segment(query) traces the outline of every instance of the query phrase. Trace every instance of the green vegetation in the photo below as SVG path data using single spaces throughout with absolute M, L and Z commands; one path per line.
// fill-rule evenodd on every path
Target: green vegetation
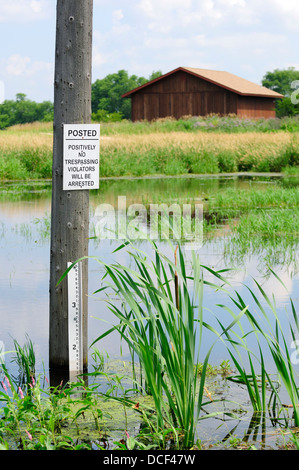
M 166 201 L 169 205 L 173 203 L 188 204 L 194 209 L 194 204 L 202 204 L 203 212 L 203 239 L 204 243 L 220 235 L 224 243 L 224 254 L 229 265 L 242 264 L 242 260 L 247 253 L 260 253 L 262 258 L 267 260 L 272 266 L 286 264 L 296 260 L 299 235 L 299 197 L 298 178 L 293 178 L 290 184 L 286 177 L 275 184 L 270 184 L 262 189 L 255 187 L 238 188 L 226 187 L 211 189 L 207 191 L 202 190 L 192 195 L 187 192 L 178 196 L 177 186 L 165 193 L 161 194 L 157 191 L 151 191 L 147 198 L 143 197 L 142 203 L 150 214 L 150 204 L 159 204 Z
M 127 92 L 142 85 L 151 80 L 161 75 L 161 71 L 152 72 L 151 76 L 147 79 L 143 77 L 138 77 L 134 75 L 129 76 L 127 71 L 123 70 L 119 70 L 117 73 L 109 74 L 105 78 L 96 80 L 92 85 L 92 119 L 104 122 L 109 122 L 120 121 L 123 119 L 131 119 L 131 100 L 128 98 L 123 100 L 122 95 Z
M 283 179 L 281 183 L 265 189 L 261 189 L 251 188 L 249 191 L 245 190 L 240 190 L 233 188 L 229 188 L 223 191 L 216 191 L 209 195 L 207 200 L 205 202 L 210 212 L 212 211 L 219 210 L 223 216 L 227 216 L 234 217 L 252 210 L 278 208 L 294 208 L 299 206 L 299 195 L 297 186 L 289 188 L 283 186 Z
M 299 190 L 298 185 L 287 187 L 276 185 L 263 190 L 253 189 L 248 190 L 226 189 L 209 194 L 203 202 L 203 213 L 204 221 L 203 232 L 205 241 L 222 232 L 224 258 L 229 265 L 241 266 L 247 254 L 258 254 L 263 262 L 270 266 L 287 266 L 291 263 L 298 266 L 299 217 Z
M 102 124 L 101 131 L 101 177 L 137 176 L 156 175 L 211 174 L 241 172 L 279 172 L 298 168 L 299 163 L 298 118 L 288 118 L 275 121 L 275 131 L 270 121 L 252 122 L 241 121 L 235 117 L 220 118 L 216 115 L 205 119 L 188 118 L 179 120 L 166 119 L 151 123 L 131 123 L 126 121 Z M 22 126 L 14 126 L 0 133 L 0 180 L 50 179 L 52 170 L 52 124 L 35 123 Z
M 277 117 L 289 116 L 293 116 L 299 113 L 299 102 L 298 98 L 299 78 L 299 72 L 293 67 L 289 67 L 287 70 L 276 69 L 272 72 L 267 72 L 263 78 L 262 85 L 279 93 L 285 96 L 284 98 L 276 101 L 276 113 Z
M 102 79 L 97 79 L 92 85 L 91 95 L 92 103 L 92 119 L 104 123 L 113 123 L 131 119 L 131 98 L 122 98 L 123 94 L 148 82 L 162 75 L 162 71 L 155 71 L 147 78 L 134 75 L 129 76 L 128 71 L 120 70 L 116 73 L 110 74 Z M 53 120 L 54 108 L 53 103 L 46 101 L 38 103 L 28 99 L 24 93 L 18 93 L 15 100 L 5 100 L 0 106 L 0 129 L 5 129 L 17 124 L 31 123 L 36 121 L 47 122 Z M 293 117 L 299 114 L 299 107 L 297 94 L 299 73 L 292 66 L 286 70 L 276 69 L 272 72 L 267 72 L 263 78 L 262 85 L 284 95 L 284 99 L 276 101 L 276 113 L 278 118 Z M 225 120 L 216 125 L 208 119 L 206 123 L 209 130 L 215 127 L 225 131 L 257 129 L 266 131 L 281 128 L 279 120 L 274 119 L 267 122 L 259 121 L 258 126 L 253 122 L 246 120 L 233 121 Z M 193 126 L 188 123 L 183 124 L 179 122 L 176 130 L 185 130 Z M 198 120 L 197 125 L 203 126 L 202 121 Z
M 163 179 L 139 180 L 103 181 L 99 191 L 91 195 L 91 204 L 92 208 L 106 202 L 117 208 L 119 193 L 127 197 L 127 208 L 133 203 L 143 204 L 148 214 L 148 221 L 150 221 L 150 204 L 179 204 L 182 210 L 182 204 L 190 204 L 192 212 L 195 204 L 203 204 L 203 244 L 207 243 L 220 237 L 225 261 L 230 266 L 242 266 L 247 256 L 255 254 L 259 255 L 262 265 L 265 261 L 268 266 L 298 265 L 299 215 L 299 199 L 298 178 L 291 176 L 276 179 L 275 183 L 267 177 L 263 185 L 260 178 L 246 181 L 246 186 L 229 187 L 218 179 L 211 178 L 208 185 L 203 186 L 200 180 L 188 180 L 194 184 L 188 186 L 185 179 L 178 178 L 167 180 Z M 6 184 L 2 186 L 0 196 L 1 202 L 37 199 L 41 197 L 51 198 L 51 184 L 38 182 Z M 14 231 L 28 240 L 34 238 L 41 243 L 48 242 L 50 235 L 50 216 L 46 213 L 44 216 L 14 227 Z M 90 237 L 95 236 L 97 219 L 92 209 L 90 222 Z M 190 233 L 195 233 L 194 225 L 192 220 Z M 98 240 L 94 238 L 93 243 L 97 246 Z M 157 234 L 161 233 L 160 225 Z M 235 178 L 230 183 L 234 184 Z
M 273 133 L 278 131 L 299 132 L 299 116 L 263 119 L 254 119 L 240 118 L 235 115 L 220 116 L 216 114 L 212 114 L 205 117 L 199 116 L 185 116 L 180 119 L 175 119 L 170 117 L 162 118 L 151 121 L 139 121 L 133 122 L 124 119 L 121 122 L 109 123 L 104 122 L 101 127 L 102 135 L 112 136 L 124 134 L 128 135 L 176 132 L 198 132 L 200 131 L 208 133 L 239 133 L 252 132 Z
M 38 121 L 45 122 L 53 121 L 54 108 L 52 103 L 48 101 L 37 103 L 28 99 L 25 94 L 18 93 L 15 100 L 5 100 L 0 106 L 0 129 L 4 129 L 11 126 L 18 124 L 30 123 Z
M 252 418 L 249 427 L 263 423 L 264 433 L 274 428 L 290 434 L 290 443 L 284 442 L 284 447 L 299 445 L 296 432 L 299 422 L 299 400 L 295 367 L 298 355 L 297 349 L 292 349 L 299 331 L 297 313 L 291 300 L 286 310 L 287 323 L 276 308 L 275 300 L 268 297 L 259 283 L 255 282 L 255 289 L 247 287 L 250 298 L 245 301 L 225 278 L 226 271 L 213 271 L 207 266 L 202 266 L 196 256 L 187 265 L 180 247 L 174 248 L 171 258 L 164 255 L 153 245 L 153 256 L 148 256 L 128 242 L 118 249 L 127 248 L 133 262 L 130 268 L 119 264 L 107 265 L 98 260 L 104 270 L 102 283 L 95 295 L 107 290 L 107 301 L 119 323 L 98 338 L 91 347 L 99 343 L 102 337 L 115 330 L 128 345 L 132 354 L 132 362 L 124 373 L 106 370 L 102 354 L 93 352 L 96 364 L 88 375 L 90 383 L 83 381 L 50 388 L 43 373 L 37 377 L 32 370 L 32 346 L 29 341 L 23 352 L 18 344 L 18 364 L 26 371 L 15 378 L 11 377 L 7 368 L 2 363 L 0 401 L 0 444 L 2 449 L 51 450 L 58 449 L 85 450 L 104 450 L 106 446 L 124 450 L 204 448 L 199 426 L 202 421 L 217 418 L 218 424 L 227 423 L 227 417 L 243 421 L 251 408 Z M 212 384 L 219 370 L 223 382 L 245 390 L 250 406 L 238 402 L 238 396 L 224 407 L 218 408 L 226 399 L 222 392 L 218 399 Z M 209 365 L 209 358 L 216 342 L 221 342 L 227 351 L 227 357 L 217 370 Z M 215 294 L 215 308 L 211 311 L 203 308 L 203 297 L 206 289 L 212 289 Z M 229 433 L 228 444 L 233 447 L 250 448 L 247 437 L 241 438 Z M 226 295 L 227 303 L 217 304 L 217 292 L 220 288 Z M 202 352 L 204 357 L 203 363 L 197 360 Z M 119 299 L 120 303 L 111 300 L 110 295 Z M 101 392 L 102 384 L 106 384 L 106 392 Z
M 19 371 L 15 377 L 3 363 L 0 369 L 0 449 L 52 450 L 56 449 L 87 450 L 104 450 L 107 445 L 116 449 L 203 449 L 200 431 L 201 421 L 216 419 L 227 425 L 227 417 L 242 420 L 241 415 L 253 413 L 249 427 L 265 423 L 289 434 L 291 442 L 284 445 L 298 448 L 299 398 L 295 365 L 298 361 L 298 350 L 291 351 L 299 332 L 297 313 L 292 300 L 286 308 L 287 322 L 276 308 L 275 298 L 269 298 L 259 283 L 247 288 L 249 299 L 242 298 L 225 277 L 227 270 L 217 271 L 202 265 L 196 256 L 186 260 L 180 246 L 175 246 L 169 258 L 152 242 L 152 255 L 147 255 L 128 241 L 117 249 L 127 249 L 130 256 L 129 266 L 99 263 L 103 279 L 94 295 L 105 296 L 116 323 L 91 344 L 92 372 L 75 383 L 50 388 L 45 374 L 37 374 L 33 346 L 30 340 L 22 347 L 15 340 L 12 361 Z M 214 174 L 242 172 L 284 172 L 287 176 L 278 184 L 263 188 L 210 190 L 206 195 L 203 191 L 194 198 L 176 191 L 164 195 L 154 193 L 138 194 L 145 205 L 162 201 L 202 203 L 204 210 L 204 237 L 210 238 L 227 228 L 227 237 L 223 237 L 224 254 L 239 257 L 248 249 L 262 250 L 269 245 L 275 258 L 297 250 L 299 229 L 298 218 L 299 117 L 295 116 L 269 120 L 241 120 L 235 116 L 186 117 L 180 120 L 168 119 L 134 123 L 119 119 L 128 112 L 104 102 L 101 94 L 116 86 L 118 91 L 110 96 L 113 102 L 121 92 L 122 82 L 130 78 L 123 71 L 98 84 L 98 104 L 92 117 L 101 121 L 101 177 Z M 10 127 L 0 132 L 0 180 L 18 180 L 51 179 L 52 163 L 52 123 L 43 122 Z M 105 363 L 100 340 L 113 332 L 118 332 L 120 339 L 128 345 L 132 360 L 117 372 Z M 238 394 L 226 402 L 224 394 L 214 393 L 213 383 L 220 378 L 224 386 L 240 388 L 246 392 L 246 406 L 238 403 Z M 220 342 L 228 355 L 218 367 L 209 363 L 214 348 Z M 34 220 L 41 239 L 49 236 L 50 218 L 46 217 Z M 210 310 L 205 309 L 203 300 L 206 289 L 212 289 L 215 306 Z M 231 447 L 243 448 L 247 441 L 229 433 L 228 442 Z M 22 95 L 17 97 L 19 110 L 29 108 L 28 100 Z M 218 290 L 226 296 L 220 305 L 216 300 Z M 31 234 L 27 227 L 19 226 L 25 237 Z M 17 200 L 22 190 L 21 186 L 13 197 Z M 270 267 L 267 274 L 278 278 Z
M 155 260 L 151 263 L 139 252 L 133 255 L 138 269 L 134 272 L 120 265 L 104 267 L 112 283 L 114 294 L 124 302 L 124 307 L 120 310 L 115 302 L 109 302 L 110 308 L 120 322 L 115 328 L 128 345 L 132 355 L 132 364 L 138 358 L 144 379 L 143 387 L 148 394 L 152 395 L 156 409 L 155 426 L 161 430 L 166 424 L 174 431 L 178 428 L 185 434 L 180 445 L 184 448 L 190 448 L 194 442 L 196 426 L 202 406 L 207 405 L 204 398 L 204 387 L 206 372 L 210 351 L 208 352 L 201 371 L 199 385 L 196 365 L 199 361 L 203 333 L 202 300 L 203 280 L 198 261 L 193 259 L 194 274 L 192 295 L 188 286 L 188 277 L 182 252 L 179 250 L 175 258 L 177 262 L 172 262 L 166 258 L 155 248 Z M 175 279 L 176 290 L 172 293 L 172 283 Z
M 0 158 L 0 178 L 6 180 L 48 179 L 52 177 L 52 154 L 46 149 L 41 148 L 33 149 L 28 148 L 21 151 L 17 150 L 7 151 L 3 152 Z

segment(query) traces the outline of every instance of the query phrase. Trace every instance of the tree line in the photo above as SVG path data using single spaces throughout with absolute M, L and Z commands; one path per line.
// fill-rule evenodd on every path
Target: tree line
M 41 103 L 37 103 L 28 99 L 25 93 L 18 93 L 15 100 L 5 100 L 0 106 L 0 129 L 4 129 L 13 125 L 33 122 L 38 121 L 53 121 L 54 107 L 53 103 L 49 101 L 45 101 Z
M 148 82 L 162 75 L 161 70 L 153 71 L 151 75 L 147 78 L 134 75 L 130 76 L 126 70 L 120 70 L 116 73 L 110 74 L 102 79 L 97 79 L 92 85 L 91 95 L 92 103 L 92 120 L 100 122 L 109 122 L 118 121 L 131 118 L 131 102 L 130 98 L 123 99 L 122 95 L 127 92 Z M 44 122 L 53 120 L 54 110 L 54 106 L 52 102 L 48 101 L 37 103 L 28 99 L 26 95 L 22 93 L 18 93 L 15 100 L 5 100 L 0 106 L 0 129 L 4 129 L 13 125 L 40 121 Z M 293 66 L 285 70 L 276 69 L 272 72 L 267 72 L 262 80 L 262 85 L 284 95 L 284 99 L 276 100 L 276 113 L 277 117 L 292 116 L 299 114 L 299 72 Z
M 128 72 L 124 70 L 121 70 L 116 73 L 107 75 L 105 78 L 96 80 L 92 85 L 91 100 L 92 98 L 92 118 L 97 121 L 128 119 L 131 119 L 131 102 L 130 98 L 122 98 L 123 94 L 148 82 L 162 75 L 162 71 L 153 71 L 151 75 L 147 78 L 134 75 L 129 76 Z
M 285 70 L 276 69 L 272 72 L 267 72 L 263 78 L 262 85 L 285 96 L 280 100 L 276 100 L 276 116 L 280 118 L 286 116 L 293 116 L 299 114 L 299 72 L 294 67 L 290 67 Z

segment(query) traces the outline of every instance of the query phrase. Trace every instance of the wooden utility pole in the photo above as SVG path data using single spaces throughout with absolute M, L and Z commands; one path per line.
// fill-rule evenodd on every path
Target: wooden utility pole
M 57 282 L 66 270 L 68 262 L 74 262 L 81 257 L 88 255 L 89 217 L 89 194 L 88 189 L 71 191 L 63 190 L 63 124 L 89 124 L 91 120 L 91 80 L 93 0 L 57 0 L 56 41 L 54 92 L 54 126 L 51 223 L 50 284 L 49 364 L 51 381 L 53 376 L 59 382 L 67 377 L 69 366 L 68 324 L 68 299 L 67 282 L 65 278 L 57 287 Z M 83 367 L 87 367 L 87 291 L 88 269 L 87 260 L 83 260 L 82 269 L 82 291 L 83 307 L 82 311 L 83 347 Z

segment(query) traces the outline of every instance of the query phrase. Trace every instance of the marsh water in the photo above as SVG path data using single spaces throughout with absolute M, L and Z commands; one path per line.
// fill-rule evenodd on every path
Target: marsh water
M 22 345 L 27 334 L 33 342 L 36 355 L 37 371 L 48 371 L 49 303 L 49 267 L 50 251 L 49 220 L 51 209 L 51 182 L 29 182 L 27 183 L 4 183 L 0 185 L 0 338 L 7 352 L 12 350 L 14 338 Z M 285 318 L 285 310 L 289 308 L 289 300 L 291 296 L 298 311 L 299 275 L 297 263 L 298 250 L 293 247 L 287 262 L 278 263 L 276 256 L 271 267 L 285 284 L 286 288 L 268 271 L 269 254 L 263 256 L 263 248 L 258 252 L 231 253 L 227 248 L 229 244 L 229 235 L 224 227 L 216 237 L 204 237 L 203 245 L 197 251 L 202 263 L 214 269 L 233 268 L 227 275 L 233 287 L 246 299 L 248 291 L 244 284 L 254 289 L 254 279 L 261 283 L 266 293 L 270 295 L 274 294 L 278 311 L 283 312 L 281 319 Z M 99 190 L 90 193 L 90 208 L 91 232 L 96 207 L 100 204 L 107 203 L 116 206 L 118 196 L 126 196 L 127 204 L 140 203 L 151 200 L 153 194 L 166 204 L 175 200 L 178 194 L 181 202 L 184 198 L 194 197 L 200 200 L 211 192 L 230 187 L 246 189 L 267 187 L 280 184 L 280 177 L 262 177 L 229 176 L 225 177 L 189 178 L 156 178 L 103 180 Z M 89 260 L 89 286 L 88 337 L 90 343 L 107 329 L 115 321 L 101 296 L 94 296 L 93 292 L 99 288 L 103 272 L 96 261 Z M 96 257 L 108 263 L 112 262 L 131 263 L 124 249 L 113 253 L 116 247 L 121 243 L 117 240 L 95 240 L 91 239 L 89 243 L 89 255 Z M 125 347 L 121 356 L 118 336 L 107 336 L 96 347 L 112 361 L 128 358 Z M 204 293 L 204 306 L 207 312 L 212 312 L 216 317 L 219 304 L 231 305 L 221 293 L 207 289 Z M 214 349 L 211 360 L 214 365 L 220 364 L 226 357 L 224 348 L 220 345 Z M 168 243 L 160 242 L 163 252 L 172 256 Z M 203 432 L 213 434 L 215 430 L 208 427 L 218 426 L 210 421 Z M 150 254 L 150 246 L 144 241 L 140 247 Z M 208 347 L 211 341 L 207 333 L 206 341 Z

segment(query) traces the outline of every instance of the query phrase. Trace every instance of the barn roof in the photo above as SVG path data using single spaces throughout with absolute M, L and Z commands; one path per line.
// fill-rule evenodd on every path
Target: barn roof
M 231 91 L 244 96 L 251 96 L 275 98 L 284 98 L 281 94 L 235 75 L 225 71 L 219 71 L 188 67 L 179 67 L 175 69 L 128 92 L 123 95 L 123 97 L 127 97 L 136 92 L 178 71 L 184 71 Z

